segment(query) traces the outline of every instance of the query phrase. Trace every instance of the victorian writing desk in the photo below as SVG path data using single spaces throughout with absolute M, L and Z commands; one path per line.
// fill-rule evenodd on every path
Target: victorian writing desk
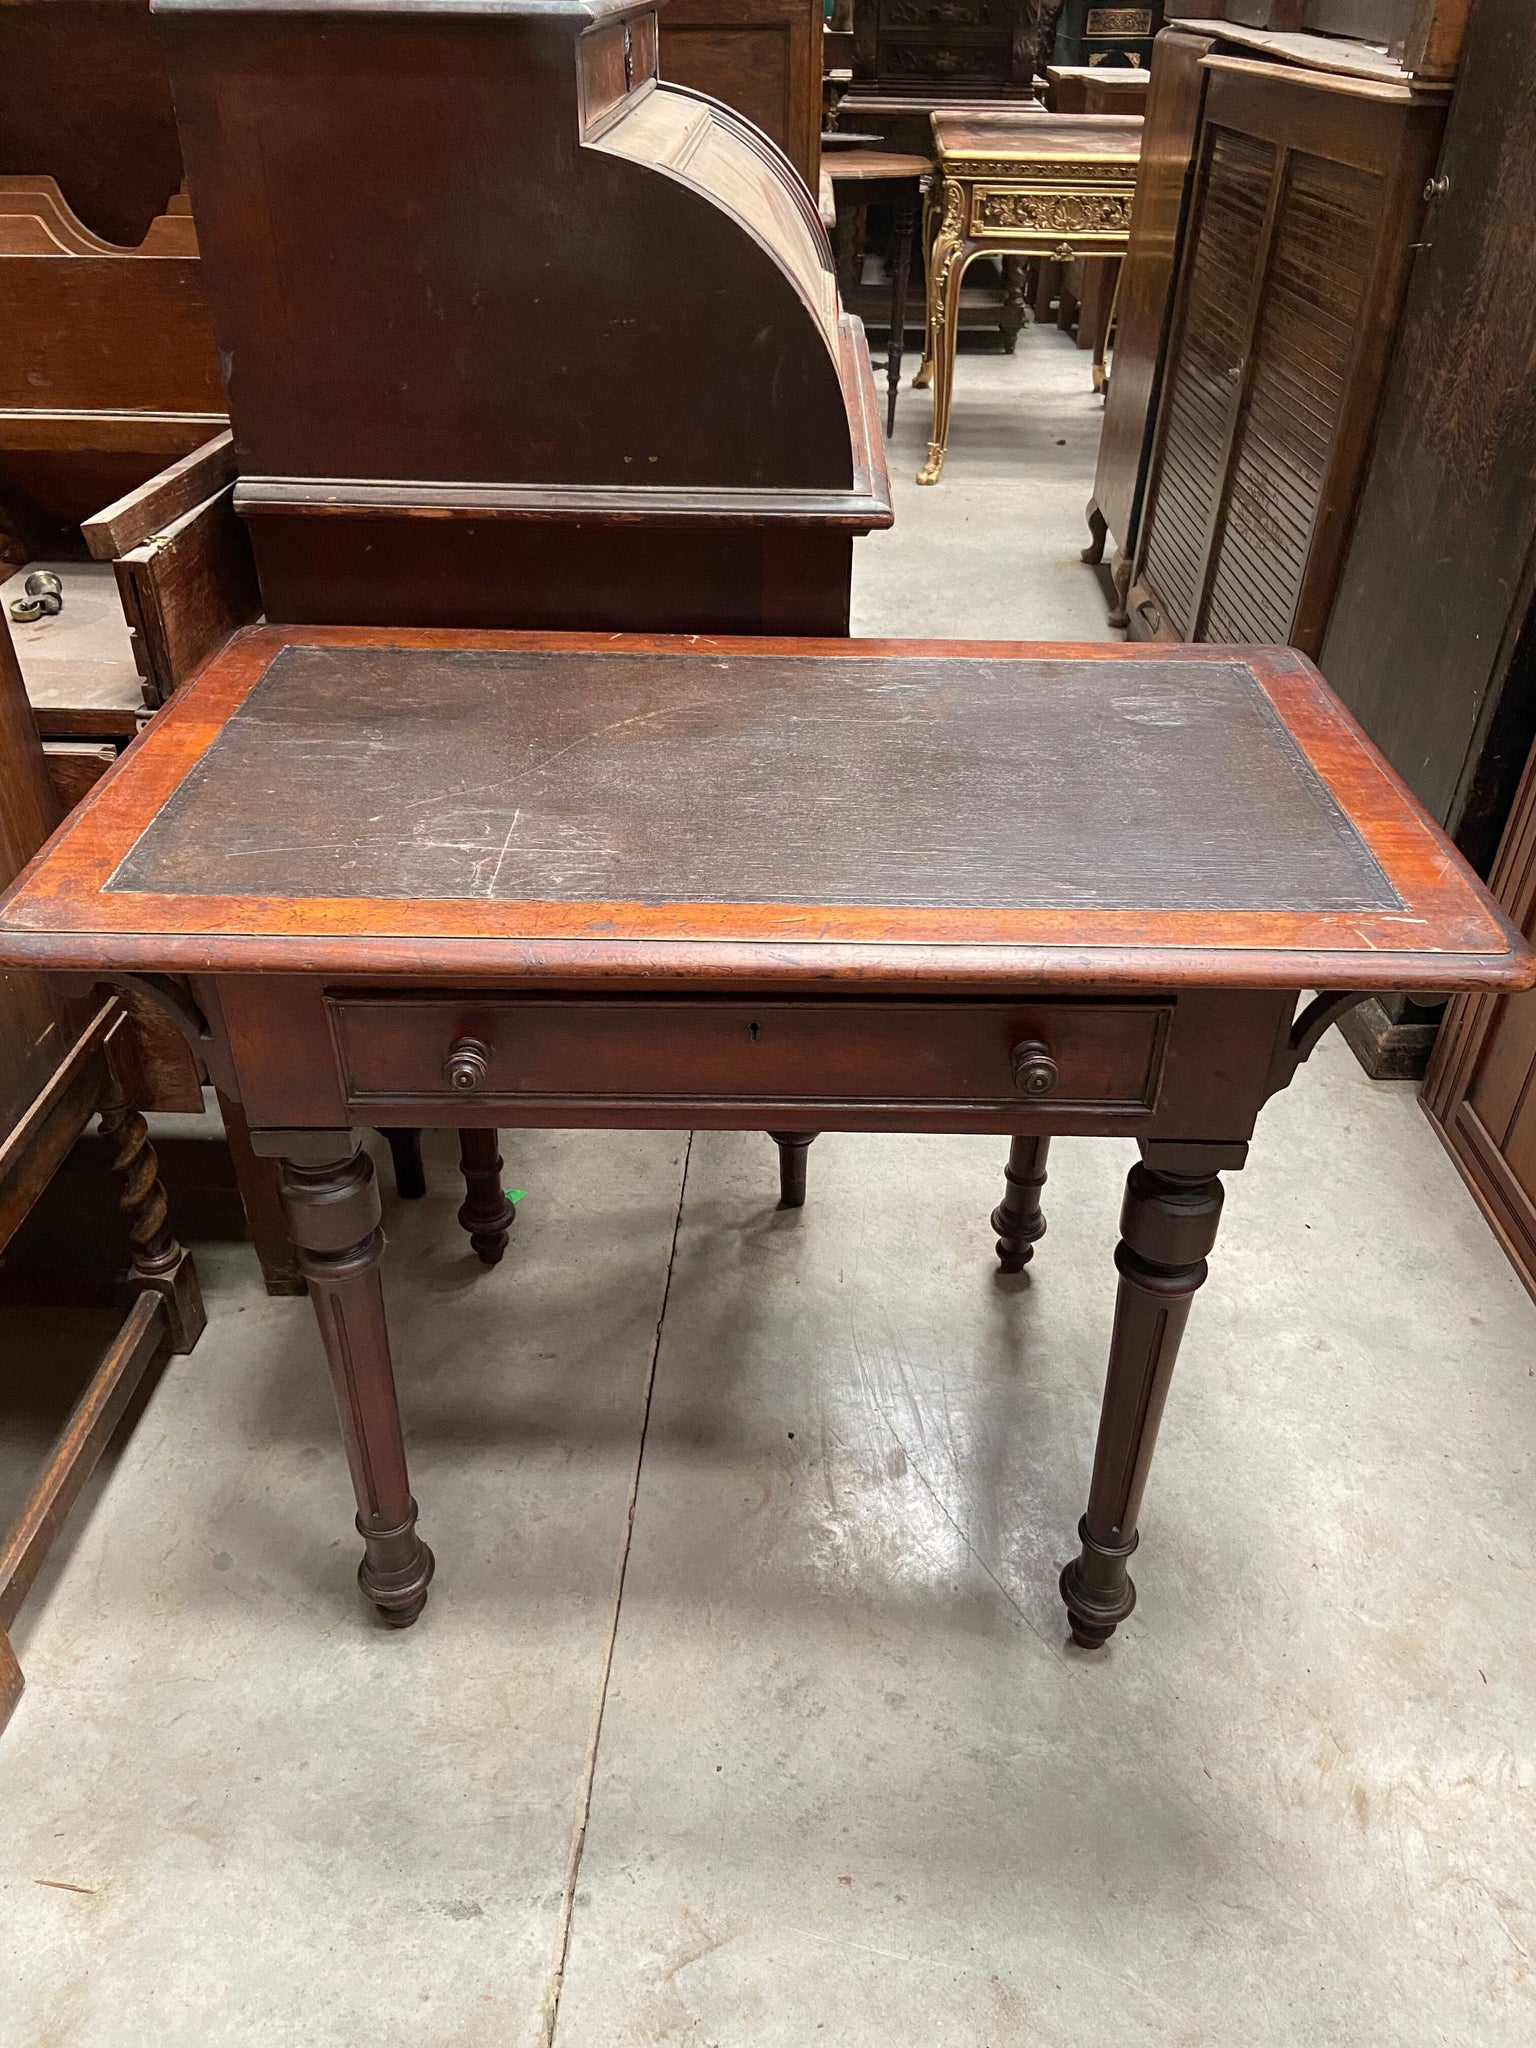
M 1223 1169 L 1241 1167 L 1257 1114 L 1337 1015 L 1367 990 L 1518 989 L 1536 980 L 1532 953 L 1299 656 L 1290 650 L 643 638 L 266 627 L 243 631 L 173 701 L 22 876 L 0 911 L 0 959 L 138 983 L 178 1015 L 282 1172 L 284 1198 L 333 1373 L 365 1543 L 363 1591 L 397 1625 L 421 1613 L 434 1560 L 416 1533 L 379 1280 L 380 1206 L 358 1128 L 405 1123 L 1009 1134 L 1013 1145 L 995 1226 L 1005 1267 L 1031 1256 L 1049 1136 L 1112 1134 L 1140 1141 L 1122 1212 L 1118 1304 L 1089 1503 L 1061 1586 L 1077 1640 L 1101 1643 L 1132 1609 L 1127 1559 L 1179 1336 L 1217 1231 Z

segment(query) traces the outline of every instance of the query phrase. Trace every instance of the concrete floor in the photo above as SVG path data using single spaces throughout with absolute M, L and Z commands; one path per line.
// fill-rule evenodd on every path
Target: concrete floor
M 1053 1581 L 1082 1507 L 1114 1290 L 1110 1256 L 1129 1145 L 1062 1141 L 1052 1161 L 1046 1237 L 1029 1280 L 999 1280 L 986 1224 L 1006 1148 L 994 1140 L 825 1136 L 812 1151 L 809 1207 L 777 1213 L 772 1147 L 756 1136 L 555 1134 L 510 1139 L 509 1173 L 527 1191 L 508 1261 L 485 1274 L 464 1249 L 450 1146 L 434 1140 L 428 1200 L 389 1206 L 389 1278 L 415 1486 L 440 1573 L 423 1623 L 402 1636 L 375 1629 L 356 1602 L 349 1488 L 307 1304 L 266 1299 L 245 1246 L 198 1245 L 213 1321 L 195 1355 L 170 1365 L 58 1570 L 17 1631 L 29 1688 L 0 1747 L 0 2041 L 7 2048 L 203 2048 L 224 2042 L 330 2048 L 740 2048 L 1074 2048 L 1327 2043 L 1343 2048 L 1523 2048 L 1534 2039 L 1536 1316 L 1405 1087 L 1369 1084 L 1335 1038 L 1266 1114 L 1185 1341 L 1143 1522 L 1140 1608 L 1104 1654 L 1069 1649 Z M 860 631 L 1104 636 L 1097 583 L 1076 561 L 1098 417 L 1083 357 L 1050 332 L 1025 332 L 1016 359 L 964 357 L 946 482 L 915 490 L 928 406 L 904 390 L 893 451 L 901 525 L 859 554 Z

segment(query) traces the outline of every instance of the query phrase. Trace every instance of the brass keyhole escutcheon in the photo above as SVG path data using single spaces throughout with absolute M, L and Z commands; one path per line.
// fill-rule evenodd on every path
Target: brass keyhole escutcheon
M 474 1092 L 482 1086 L 489 1074 L 489 1050 L 481 1040 L 466 1036 L 455 1041 L 444 1064 L 443 1073 L 448 1086 L 456 1092 Z
M 1059 1069 L 1047 1046 L 1039 1041 L 1025 1041 L 1014 1047 L 1010 1056 L 1015 1087 L 1025 1096 L 1044 1097 L 1055 1091 L 1059 1078 Z

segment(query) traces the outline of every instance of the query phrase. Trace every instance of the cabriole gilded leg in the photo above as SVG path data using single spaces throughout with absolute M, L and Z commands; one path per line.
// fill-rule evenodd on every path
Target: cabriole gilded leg
M 1223 1199 L 1221 1182 L 1213 1170 L 1174 1170 L 1141 1162 L 1129 1174 L 1115 1259 L 1120 1277 L 1113 1334 L 1087 1511 L 1080 1523 L 1081 1554 L 1062 1570 L 1060 1587 L 1076 1643 L 1098 1648 L 1133 1610 L 1136 1594 L 1126 1565 L 1138 1541 L 1136 1523 L 1167 1392 L 1192 1297 L 1207 1276 L 1206 1256 L 1214 1245 Z
M 960 289 L 966 262 L 960 241 L 942 231 L 934 246 L 930 280 L 934 410 L 927 460 L 915 479 L 920 485 L 935 485 L 940 479 L 944 465 L 952 400 L 960 315 Z
M 1005 1171 L 1005 1195 L 989 1220 L 997 1238 L 996 1250 L 1003 1273 L 1019 1272 L 1032 1260 L 1034 1244 L 1044 1235 L 1047 1226 L 1041 1211 L 1041 1192 L 1047 1180 L 1046 1163 L 1050 1138 L 1015 1135 L 1011 1142 L 1009 1159 Z
M 416 1533 L 417 1506 L 410 1493 L 379 1270 L 384 1241 L 373 1165 L 354 1132 L 286 1133 L 280 1180 L 284 1207 L 317 1318 L 331 1374 L 358 1509 L 357 1526 L 366 1547 L 358 1578 L 364 1594 L 392 1626 L 408 1626 L 422 1613 L 434 1567 L 433 1555 Z

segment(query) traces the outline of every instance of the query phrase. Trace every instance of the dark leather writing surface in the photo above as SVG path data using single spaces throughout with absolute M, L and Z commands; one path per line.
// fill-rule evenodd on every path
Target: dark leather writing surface
M 787 657 L 299 646 L 282 651 L 117 870 L 111 890 L 227 896 L 738 903 L 1129 910 L 1383 910 L 1401 901 L 1241 661 Z

